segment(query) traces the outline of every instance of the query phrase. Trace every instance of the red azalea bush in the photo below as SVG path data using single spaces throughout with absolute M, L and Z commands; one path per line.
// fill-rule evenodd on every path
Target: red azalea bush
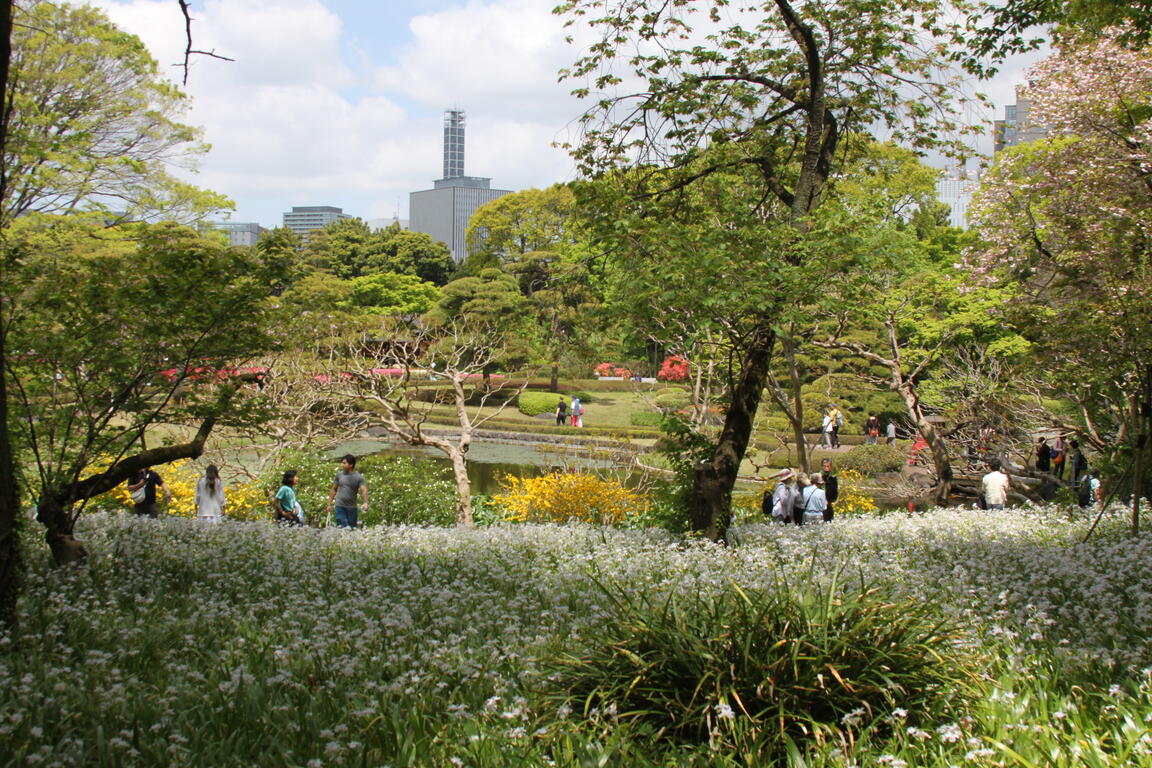
M 656 376 L 660 381 L 679 382 L 688 379 L 688 362 L 684 358 L 677 356 L 670 356 L 664 360 Z

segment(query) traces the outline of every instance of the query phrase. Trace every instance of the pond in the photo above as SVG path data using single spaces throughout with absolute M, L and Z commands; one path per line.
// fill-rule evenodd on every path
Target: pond
M 473 494 L 490 494 L 500 490 L 500 478 L 505 475 L 524 477 L 536 477 L 547 473 L 560 466 L 591 470 L 611 468 L 612 463 L 583 455 L 571 446 L 491 442 L 473 442 L 469 450 L 467 466 Z M 369 455 L 418 457 L 428 459 L 450 470 L 450 461 L 441 451 L 429 446 L 413 446 L 388 440 L 366 439 L 344 443 L 332 451 L 334 456 L 350 453 L 359 456 Z

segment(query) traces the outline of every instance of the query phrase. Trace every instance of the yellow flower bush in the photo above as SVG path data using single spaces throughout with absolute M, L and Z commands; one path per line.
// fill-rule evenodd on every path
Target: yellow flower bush
M 646 496 L 630 490 L 618 482 L 583 473 L 553 473 L 545 476 L 530 478 L 507 476 L 501 481 L 505 491 L 493 495 L 494 500 L 504 511 L 505 520 L 537 523 L 578 521 L 598 525 L 618 525 L 628 517 L 644 514 L 650 503 Z
M 203 475 L 203 468 L 189 460 L 185 459 L 154 468 L 164 481 L 171 494 L 170 500 L 161 506 L 162 514 L 187 518 L 195 517 L 195 491 L 197 482 Z M 261 520 L 271 518 L 271 508 L 269 504 L 270 492 L 254 482 L 225 484 L 226 501 L 224 517 L 235 520 Z M 121 483 L 111 490 L 89 501 L 90 509 L 121 510 L 131 510 L 134 506 L 126 483 Z M 110 463 L 110 459 L 103 458 L 90 466 L 93 473 L 103 471 Z
M 862 515 L 877 512 L 877 507 L 872 496 L 862 490 L 861 486 L 864 476 L 857 470 L 845 470 L 838 474 L 839 480 L 839 492 L 835 507 L 835 515 Z

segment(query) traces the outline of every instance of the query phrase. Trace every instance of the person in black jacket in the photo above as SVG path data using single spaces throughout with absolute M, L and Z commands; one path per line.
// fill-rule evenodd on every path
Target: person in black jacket
M 833 510 L 834 504 L 838 497 L 838 477 L 834 474 L 833 463 L 831 459 L 826 458 L 821 461 L 821 473 L 827 502 L 827 506 L 823 513 L 823 518 L 825 522 L 830 522 L 833 518 L 834 514 Z

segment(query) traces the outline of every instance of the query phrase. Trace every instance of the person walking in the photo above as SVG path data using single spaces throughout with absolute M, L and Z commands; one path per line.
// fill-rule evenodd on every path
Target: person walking
M 886 426 L 886 445 L 895 445 L 896 439 L 896 425 L 894 420 L 890 419 Z
M 1007 498 L 1010 487 L 1010 478 L 1000 470 L 1000 462 L 996 459 L 990 459 L 987 463 L 990 471 L 982 477 L 982 488 L 987 508 L 991 510 L 1003 510 L 1007 502 Z
M 826 411 L 823 416 L 822 420 L 821 435 L 822 447 L 827 448 L 832 448 L 832 436 L 834 425 L 834 419 L 830 411 Z
M 1050 472 L 1051 464 L 1052 451 L 1050 446 L 1048 445 L 1045 437 L 1039 436 L 1035 451 L 1036 459 L 1036 470 L 1042 472 Z
M 877 445 L 880 433 L 880 420 L 873 412 L 869 412 L 865 425 L 866 444 Z
M 204 476 L 197 481 L 194 496 L 194 504 L 196 511 L 196 520 L 207 523 L 219 523 L 223 521 L 224 509 L 226 502 L 223 484 L 218 469 L 215 465 L 210 464 L 206 468 Z
M 128 488 L 134 505 L 133 512 L 137 515 L 158 518 L 158 511 L 156 495 L 157 490 L 162 491 L 166 501 L 171 501 L 171 494 L 160 475 L 154 471 L 149 466 L 138 472 L 134 479 L 128 481 Z
M 295 488 L 299 481 L 298 473 L 292 470 L 283 472 L 282 485 L 271 499 L 274 509 L 274 521 L 291 526 L 298 526 L 303 525 L 303 511 L 296 498 Z
M 369 506 L 365 477 L 355 470 L 357 460 L 355 456 L 349 454 L 342 457 L 340 470 L 336 475 L 330 490 L 328 509 L 330 514 L 334 511 L 336 526 L 343 528 L 357 528 L 358 512 L 356 504 L 357 491 L 362 496 L 364 512 Z
M 843 425 L 844 421 L 843 414 L 837 406 L 833 404 L 831 411 L 831 415 L 833 420 L 831 440 L 833 448 L 840 448 L 839 432 Z
M 819 473 L 822 477 L 823 485 L 826 498 L 826 508 L 823 513 L 823 518 L 825 522 L 832 522 L 834 515 L 834 504 L 838 498 L 838 478 L 834 471 L 834 467 L 832 459 L 822 459 L 821 466 L 821 472 Z
M 574 395 L 572 398 L 570 410 L 571 418 L 571 425 L 578 428 L 582 427 L 582 417 L 584 410 L 579 397 Z
M 565 426 L 567 419 L 568 408 L 565 400 L 561 397 L 558 402 L 555 414 L 556 426 Z

